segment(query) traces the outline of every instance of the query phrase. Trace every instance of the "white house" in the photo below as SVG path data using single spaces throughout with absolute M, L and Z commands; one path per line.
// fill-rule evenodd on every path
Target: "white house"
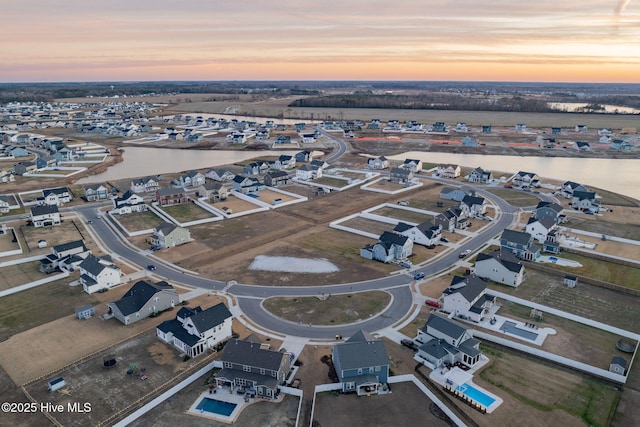
M 422 223 L 417 225 L 411 225 L 400 221 L 393 230 L 394 232 L 409 238 L 416 244 L 422 245 L 428 247 L 437 244 L 441 235 L 441 228 L 428 221 Z
M 232 181 L 236 175 L 229 170 L 223 169 L 210 169 L 205 173 L 205 177 L 217 181 Z
M 156 329 L 156 335 L 163 341 L 173 346 L 190 357 L 195 357 L 210 349 L 214 349 L 220 344 L 232 337 L 232 316 L 224 303 L 220 303 L 203 311 L 199 306 L 194 308 L 182 307 L 178 312 L 175 319 L 162 322 Z
M 305 164 L 296 170 L 296 178 L 300 180 L 305 180 L 305 181 L 314 179 L 318 178 L 322 176 L 322 170 L 320 167 L 308 164 Z
M 155 178 L 149 177 L 144 177 L 146 178 L 135 179 L 131 181 L 130 188 L 131 192 L 135 193 L 154 192 L 158 190 L 159 186 L 159 182 Z
M 120 197 L 113 199 L 114 208 L 111 212 L 114 214 L 122 215 L 134 212 L 145 212 L 148 208 L 147 204 L 144 201 L 143 197 L 130 191 L 127 191 Z
M 512 182 L 514 186 L 522 188 L 534 187 L 538 185 L 539 179 L 537 174 L 529 172 L 523 171 L 519 171 L 513 178 Z
M 598 200 L 595 192 L 585 191 L 574 191 L 572 196 L 572 200 L 571 204 L 572 208 L 585 212 L 587 212 L 595 214 L 599 213 L 601 207 L 600 205 L 600 201 Z
M 68 188 L 64 187 L 59 187 L 61 188 L 56 188 L 43 190 L 43 198 L 39 200 L 38 204 L 42 205 L 55 206 L 61 206 L 71 201 L 72 199 L 71 193 L 69 192 Z
M 84 194 L 85 200 L 89 201 L 104 200 L 108 199 L 109 193 L 107 187 L 102 184 L 95 184 L 93 185 L 88 185 L 84 187 Z
M 412 159 L 405 159 L 403 163 L 400 167 L 411 171 L 414 173 L 419 173 L 423 170 L 423 165 L 422 160 Z
M 477 196 L 465 195 L 460 204 L 460 208 L 466 216 L 471 217 L 480 216 L 484 216 L 486 212 L 486 199 L 482 197 Z
M 442 306 L 442 311 L 452 314 L 461 318 L 471 320 L 475 322 L 480 322 L 493 313 L 495 309 L 496 297 L 486 293 L 486 285 L 480 278 L 473 276 L 465 276 L 467 277 L 454 276 L 450 285 L 443 293 L 440 298 Z
M 60 214 L 57 205 L 53 205 L 51 206 L 38 206 L 31 208 L 31 222 L 34 227 L 42 227 L 54 225 L 59 225 L 61 222 Z
M 84 291 L 89 294 L 104 289 L 108 289 L 121 283 L 121 270 L 107 257 L 100 258 L 90 254 L 79 264 L 80 274 L 80 282 L 82 283 Z
M 475 183 L 486 183 L 490 182 L 493 178 L 491 171 L 484 170 L 480 167 L 478 167 L 469 172 L 465 177 L 467 181 Z
M 479 253 L 476 258 L 474 270 L 477 277 L 487 279 L 492 281 L 510 286 L 517 287 L 526 279 L 525 271 L 525 267 L 520 263 L 518 259 L 508 252 L 498 250 L 489 254 Z
M 437 166 L 437 173 L 440 177 L 449 178 L 453 179 L 459 177 L 461 173 L 461 168 L 459 165 L 449 164 L 441 164 Z
M 396 260 L 402 260 L 407 258 L 412 255 L 413 241 L 406 236 L 386 231 L 385 230 L 379 238 L 378 242 L 368 245 L 361 249 L 360 253 L 362 257 L 387 263 Z
M 460 324 L 446 317 L 436 313 L 432 313 L 423 327 L 418 330 L 418 334 L 416 341 L 422 343 L 418 350 L 417 356 L 425 360 L 436 368 L 452 365 L 459 362 L 471 368 L 480 361 L 482 354 L 479 348 L 480 341 L 474 338 L 472 330 L 466 328 Z
M 367 161 L 367 167 L 370 169 L 378 170 L 385 169 L 389 167 L 389 163 L 388 159 L 384 156 L 379 156 L 381 157 L 373 158 L 369 158 Z
M 530 218 L 525 228 L 525 231 L 535 238 L 539 243 L 543 243 L 548 240 L 549 233 L 557 228 L 556 222 L 550 216 L 546 216 L 539 219 L 534 218 Z

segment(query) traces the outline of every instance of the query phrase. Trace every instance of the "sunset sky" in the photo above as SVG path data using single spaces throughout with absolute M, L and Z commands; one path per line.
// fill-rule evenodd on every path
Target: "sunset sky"
M 312 1 L 256 0 L 220 1 L 184 0 L 111 0 L 102 2 L 82 0 L 20 0 L 2 1 L 0 35 L 0 82 L 187 80 L 435 80 L 640 82 L 640 0 L 491 1 L 479 0 L 340 0 Z

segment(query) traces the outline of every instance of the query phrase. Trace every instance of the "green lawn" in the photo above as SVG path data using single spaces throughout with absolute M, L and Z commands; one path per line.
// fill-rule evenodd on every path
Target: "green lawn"
M 513 206 L 518 207 L 535 206 L 541 200 L 534 195 L 528 193 L 516 190 L 506 189 L 492 189 L 494 188 L 486 190 L 500 197 Z

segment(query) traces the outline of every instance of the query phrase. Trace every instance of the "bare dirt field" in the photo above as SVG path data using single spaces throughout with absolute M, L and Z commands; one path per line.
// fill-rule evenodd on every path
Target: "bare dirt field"
M 209 202 L 209 204 L 219 209 L 223 209 L 223 207 L 229 208 L 234 214 L 238 213 L 253 210 L 261 207 L 256 204 L 250 202 L 236 197 L 231 194 L 226 200 L 213 203 Z
M 144 230 L 153 229 L 163 222 L 164 220 L 158 216 L 155 212 L 150 209 L 144 212 L 134 212 L 127 214 L 114 216 L 117 221 L 129 232 L 134 232 Z
M 20 246 L 16 240 L 15 242 L 14 236 L 14 232 L 11 230 L 7 230 L 7 233 L 3 234 L 0 234 L 0 252 L 5 252 L 9 251 L 20 250 Z
M 81 224 L 75 218 L 63 219 L 61 225 L 38 228 L 22 225 L 16 230 L 17 234 L 26 240 L 26 247 L 23 245 L 23 252 L 26 256 L 47 255 L 52 252 L 50 246 L 85 239 L 85 245 L 89 245 L 88 241 L 91 240 Z M 42 248 L 38 248 L 38 240 L 44 240 L 48 242 L 48 247 Z
M 260 197 L 259 200 L 272 205 L 274 200 L 280 199 L 282 203 L 285 203 L 296 199 L 296 198 L 286 194 L 281 193 L 267 189 L 263 190 L 257 193 Z
M 0 290 L 5 290 L 37 280 L 38 280 L 48 277 L 38 270 L 40 264 L 39 260 L 30 262 L 7 266 L 0 268 Z
M 357 425 L 361 426 L 370 425 L 390 427 L 404 425 L 415 425 L 418 419 L 420 425 L 439 426 L 449 426 L 449 423 L 434 416 L 430 411 L 431 400 L 419 390 L 415 384 L 408 382 L 393 384 L 391 394 L 358 397 L 355 393 L 334 395 L 327 392 L 318 394 L 316 398 L 316 406 L 314 414 L 314 421 L 316 426 L 347 427 Z

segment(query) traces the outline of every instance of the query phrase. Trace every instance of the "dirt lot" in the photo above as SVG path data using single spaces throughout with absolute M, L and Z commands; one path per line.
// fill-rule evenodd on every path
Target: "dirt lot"
M 209 212 L 194 203 L 186 203 L 178 205 L 172 206 L 158 207 L 174 218 L 179 222 L 185 222 L 208 218 L 214 217 L 210 212 Z
M 258 205 L 242 199 L 240 199 L 230 194 L 226 200 L 217 202 L 216 203 L 208 202 L 210 204 L 215 207 L 219 209 L 226 207 L 232 210 L 232 213 L 236 214 L 242 212 L 253 210 L 262 207 Z
M 5 252 L 10 251 L 19 250 L 20 248 L 19 244 L 14 240 L 14 234 L 12 230 L 8 230 L 8 232 L 0 235 L 0 252 Z
M 334 427 L 350 427 L 355 425 L 362 426 L 392 426 L 411 425 L 448 426 L 449 423 L 435 417 L 429 410 L 432 401 L 418 389 L 415 384 L 408 382 L 404 383 L 392 384 L 392 394 L 358 397 L 355 393 L 335 395 L 326 392 L 318 394 L 316 398 L 316 406 L 314 416 L 315 425 L 319 427 L 329 426 Z
M 123 215 L 114 215 L 115 218 L 127 231 L 132 232 L 150 229 L 153 229 L 162 223 L 163 219 L 159 217 L 156 213 L 149 209 L 145 212 L 134 212 Z

